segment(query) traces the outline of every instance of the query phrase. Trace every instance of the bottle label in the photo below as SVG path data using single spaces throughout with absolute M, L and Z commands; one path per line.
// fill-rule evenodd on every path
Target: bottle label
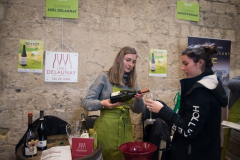
M 116 96 L 120 94 L 120 91 L 116 92 L 111 93 L 111 96 Z
M 29 147 L 31 148 L 25 147 L 25 155 L 30 156 L 37 154 L 37 147 L 35 146 L 33 147 Z
M 89 133 L 82 133 L 80 136 L 80 138 L 89 138 Z
M 155 64 L 152 64 L 151 62 L 151 70 L 155 70 Z
M 26 65 L 27 61 L 27 57 L 21 57 L 20 60 L 20 64 L 22 65 Z
M 38 143 L 38 147 L 46 147 L 47 145 L 47 140 L 43 140 L 45 141 L 39 141 Z

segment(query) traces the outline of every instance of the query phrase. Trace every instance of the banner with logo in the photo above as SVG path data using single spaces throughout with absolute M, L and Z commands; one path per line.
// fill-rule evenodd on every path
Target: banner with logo
M 78 53 L 58 52 L 52 52 L 46 51 L 45 58 L 45 82 L 78 82 Z
M 214 43 L 216 44 L 218 49 L 218 53 L 212 57 L 213 66 L 212 68 L 214 72 L 220 80 L 222 83 L 225 90 L 228 96 L 228 90 L 227 83 L 229 80 L 230 62 L 231 43 L 231 41 L 230 40 L 218 39 L 209 38 L 199 37 L 190 37 L 189 35 L 188 40 L 188 46 L 193 45 L 209 43 Z
M 162 77 L 166 77 L 167 75 L 167 50 L 151 49 L 150 48 L 149 57 L 149 76 Z
M 199 4 L 197 3 L 185 2 L 181 1 L 177 1 L 177 19 L 180 19 L 194 21 L 199 21 Z
M 46 0 L 46 17 L 66 18 L 73 18 L 77 19 L 78 17 L 78 0 Z
M 20 39 L 19 43 L 19 47 L 18 56 L 19 57 L 18 64 L 18 72 L 29 72 L 38 73 L 42 73 L 43 67 L 43 61 L 44 45 L 44 41 L 34 40 L 30 40 Z

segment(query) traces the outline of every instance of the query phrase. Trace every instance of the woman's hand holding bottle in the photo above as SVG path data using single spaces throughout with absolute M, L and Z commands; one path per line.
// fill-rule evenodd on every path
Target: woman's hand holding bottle
M 107 100 L 103 100 L 102 99 L 101 104 L 103 107 L 112 108 L 119 106 L 121 103 L 121 102 L 114 103 L 112 104 L 110 100 L 111 99 L 105 99 Z
M 162 103 L 158 101 L 154 101 L 150 99 L 146 99 L 145 102 L 145 104 L 149 110 L 150 111 L 156 113 L 157 113 L 162 109 L 163 105 Z
M 141 100 L 144 95 L 144 93 L 139 94 L 138 92 L 135 96 L 136 99 Z

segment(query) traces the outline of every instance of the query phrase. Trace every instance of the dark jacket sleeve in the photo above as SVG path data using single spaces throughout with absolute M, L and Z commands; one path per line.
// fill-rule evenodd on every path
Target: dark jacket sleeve
M 174 111 L 167 106 L 165 104 L 164 106 L 159 112 L 160 118 L 161 118 L 170 126 L 175 130 L 185 137 L 189 139 L 191 139 L 195 137 L 200 132 L 203 127 L 209 113 L 211 105 L 210 98 L 206 98 L 206 96 L 212 96 L 208 92 L 203 89 L 196 89 L 196 90 L 192 92 L 185 104 L 185 106 L 183 116 L 177 115 L 179 114 L 174 113 Z

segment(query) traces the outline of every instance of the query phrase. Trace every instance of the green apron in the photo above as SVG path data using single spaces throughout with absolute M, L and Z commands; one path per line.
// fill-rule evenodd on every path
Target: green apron
M 128 142 L 133 141 L 133 136 L 131 119 L 130 117 L 129 110 L 131 107 L 132 103 L 132 99 L 122 103 L 121 106 L 116 107 L 111 109 L 107 108 L 102 109 L 101 112 L 100 116 L 96 121 L 93 129 L 97 131 L 97 138 L 99 142 L 100 142 L 102 146 L 102 150 L 103 160 L 125 160 L 123 154 L 119 151 L 118 147 L 122 144 Z M 120 91 L 123 89 L 117 88 L 114 84 L 113 91 L 114 92 Z

